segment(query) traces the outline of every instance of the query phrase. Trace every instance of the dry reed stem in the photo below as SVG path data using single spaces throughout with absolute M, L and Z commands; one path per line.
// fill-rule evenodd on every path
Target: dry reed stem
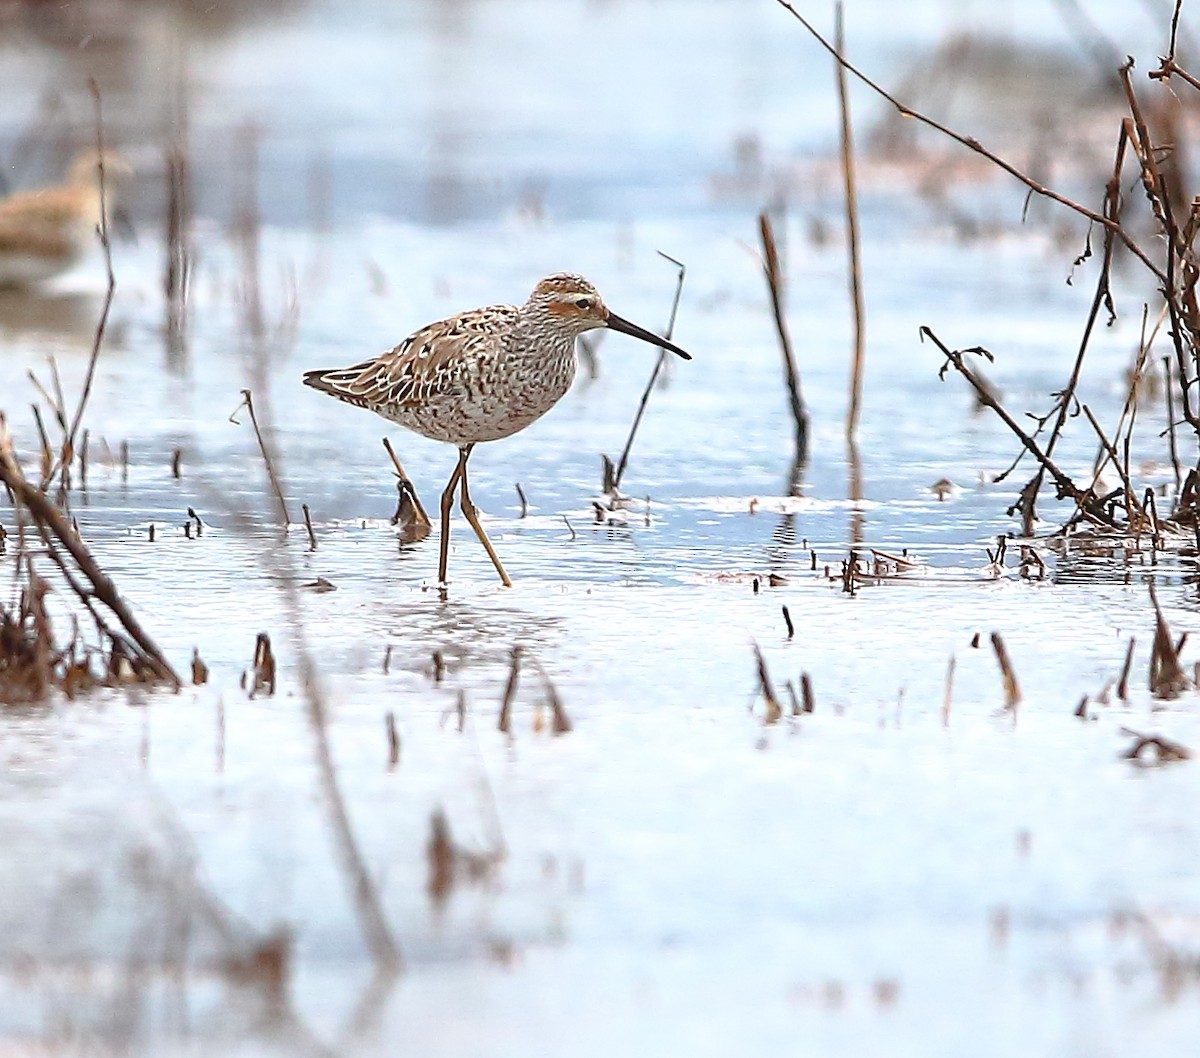
M 993 648 L 1002 673 L 1005 699 L 1005 710 L 1014 714 L 1021 700 L 1021 692 L 1005 645 L 999 633 L 994 631 L 990 637 Z
M 840 62 L 834 62 L 840 114 L 840 146 L 847 227 L 847 245 L 849 261 L 849 283 L 854 325 L 850 392 L 845 431 L 847 440 L 852 441 L 856 437 L 861 405 L 865 354 L 865 313 L 862 286 L 853 139 L 845 68 Z M 843 3 L 839 0 L 835 8 L 835 45 L 839 54 L 844 53 L 843 16 Z
M 394 466 L 397 480 L 398 500 L 397 509 L 391 521 L 393 525 L 399 525 L 401 540 L 408 544 L 416 543 L 430 535 L 432 528 L 430 520 L 420 500 L 414 485 L 401 464 L 389 439 L 384 437 L 382 442 Z
M 1149 669 L 1149 688 L 1154 697 L 1162 699 L 1174 699 L 1189 687 L 1190 683 L 1179 661 L 1179 657 L 1168 626 L 1158 601 L 1153 581 L 1148 581 L 1150 598 L 1155 612 L 1155 630 Z
M 400 757 L 400 741 L 394 712 L 389 710 L 385 717 L 385 726 L 388 749 L 388 769 L 393 770 L 397 767 Z
M 782 717 L 783 711 L 772 684 L 763 655 L 757 644 L 753 644 L 756 668 L 760 691 L 766 703 L 766 713 L 764 719 L 765 724 L 774 724 Z
M 230 416 L 230 421 L 236 424 L 234 417 L 242 405 L 247 408 L 273 491 L 278 504 L 285 534 L 291 522 L 285 497 L 263 434 L 259 426 L 254 406 L 251 389 L 242 389 L 243 404 Z
M 1176 437 L 1176 419 L 1174 409 L 1174 399 L 1172 391 L 1173 377 L 1170 357 L 1165 355 L 1162 359 L 1164 371 L 1164 391 L 1166 395 L 1168 424 L 1166 432 L 1168 436 L 1169 449 L 1174 475 L 1176 497 L 1180 493 L 1183 479 Z
M 98 85 L 94 79 L 89 79 L 89 85 L 94 101 L 95 114 L 100 215 L 98 234 L 104 257 L 106 272 L 106 290 L 94 336 L 79 402 L 65 438 L 62 460 L 64 474 L 72 461 L 75 442 L 92 389 L 99 354 L 104 337 L 115 291 L 115 278 L 113 270 L 108 224 L 104 156 L 104 131 L 100 93 Z
M 268 696 L 274 696 L 276 689 L 276 663 L 271 646 L 269 635 L 263 631 L 257 635 L 256 639 L 253 664 L 253 681 L 251 694 L 252 698 L 264 692 Z
M 546 676 L 546 687 L 549 704 L 552 712 L 553 721 L 552 728 L 553 733 L 557 735 L 568 733 L 573 730 L 573 726 L 566 712 L 560 697 L 554 684 Z
M 118 592 L 113 582 L 98 564 L 58 507 L 49 500 L 44 491 L 30 484 L 25 478 L 14 456 L 9 438 L 0 426 L 0 477 L 12 495 L 29 513 L 50 557 L 60 569 L 72 590 L 111 640 L 115 651 L 134 651 L 134 660 L 149 669 L 155 677 L 171 684 L 178 690 L 182 682 Z M 95 601 L 101 602 L 117 619 L 130 639 L 127 643 L 106 628 L 95 608 Z M 71 557 L 75 568 L 91 587 L 84 587 L 59 550 L 60 545 Z
M 198 647 L 194 647 L 191 668 L 192 681 L 193 685 L 202 685 L 208 683 L 209 673 L 208 667 L 199 654 Z
M 1128 701 L 1128 683 L 1135 646 L 1136 639 L 1131 636 L 1128 644 L 1122 669 L 1116 689 L 1117 698 L 1123 701 Z
M 504 733 L 509 733 L 511 725 L 511 712 L 518 685 L 521 653 L 523 648 L 516 644 L 512 649 L 510 655 L 510 668 L 503 695 L 497 725 L 499 730 Z
M 304 518 L 304 522 L 309 539 L 309 550 L 314 553 L 317 549 L 317 542 L 311 518 L 310 509 L 308 503 L 302 503 L 302 510 Z
M 770 217 L 765 211 L 759 214 L 760 236 L 763 248 L 763 265 L 768 287 L 772 310 L 783 358 L 785 380 L 794 427 L 795 453 L 789 493 L 794 496 L 799 494 L 800 481 L 808 460 L 809 416 L 802 392 L 800 378 L 786 322 L 783 305 L 783 278 Z

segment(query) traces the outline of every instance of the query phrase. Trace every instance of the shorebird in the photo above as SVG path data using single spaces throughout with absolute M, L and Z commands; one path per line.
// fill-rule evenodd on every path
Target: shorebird
M 65 184 L 16 193 L 0 200 L 0 286 L 27 286 L 51 278 L 75 264 L 94 240 L 101 217 L 100 165 L 103 160 L 105 205 L 110 215 L 121 178 L 131 175 L 133 171 L 120 156 L 111 151 L 99 152 L 93 149 L 81 153 L 75 158 Z
M 501 439 L 521 431 L 545 414 L 570 389 L 576 370 L 575 339 L 588 330 L 606 328 L 627 334 L 691 360 L 690 354 L 669 341 L 610 312 L 593 285 L 580 275 L 558 272 L 539 281 L 523 306 L 495 305 L 457 314 L 419 329 L 394 348 L 378 356 L 346 368 L 305 372 L 303 383 L 344 401 L 362 407 L 428 438 L 453 444 L 459 449 L 458 462 L 441 497 L 439 583 L 446 584 L 449 546 L 449 520 L 456 489 L 460 491 L 461 510 L 485 549 L 505 587 L 512 583 L 481 525 L 468 491 L 467 462 L 476 444 Z

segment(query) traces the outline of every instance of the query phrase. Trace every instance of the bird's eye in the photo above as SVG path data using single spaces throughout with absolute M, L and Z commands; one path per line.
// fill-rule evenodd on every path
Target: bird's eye
M 591 300 L 587 298 L 581 298 L 576 301 L 577 307 L 583 310 L 588 310 L 591 306 Z

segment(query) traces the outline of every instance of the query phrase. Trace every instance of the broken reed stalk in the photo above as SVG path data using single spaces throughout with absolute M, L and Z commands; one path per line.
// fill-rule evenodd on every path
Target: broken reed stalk
M 310 542 L 309 550 L 313 552 L 317 551 L 317 542 L 311 518 L 310 509 L 308 503 L 302 503 L 302 509 L 304 517 L 304 522 Z
M 512 648 L 510 655 L 510 668 L 503 695 L 498 720 L 498 728 L 501 732 L 508 733 L 511 725 L 511 709 L 518 685 L 521 653 L 521 648 L 518 644 Z
M 1124 662 L 1116 689 L 1116 693 L 1119 700 L 1128 701 L 1128 681 L 1130 673 L 1136 640 L 1131 635 L 1127 648 Z
M 1015 715 L 1017 707 L 1021 700 L 1021 692 L 1005 645 L 999 633 L 994 631 L 990 637 L 1002 674 L 1005 698 L 1005 710 Z
M 571 732 L 573 727 L 554 684 L 546 676 L 546 688 L 548 699 L 552 714 L 552 730 L 554 734 L 559 735 Z
M 667 350 L 659 350 L 658 357 L 640 401 L 624 447 L 612 478 L 611 488 L 604 488 L 605 494 L 617 492 L 625 471 L 632 446 L 644 414 L 650 394 L 656 384 L 667 358 Z M 681 262 L 661 251 L 657 251 L 659 255 L 669 262 L 675 265 L 678 270 L 676 287 L 666 331 L 664 337 L 669 340 L 672 338 L 682 291 L 686 275 L 686 266 Z
M 415 543 L 427 537 L 432 532 L 432 525 L 413 484 L 399 460 L 389 439 L 384 437 L 382 442 L 394 466 L 397 479 L 398 503 L 396 512 L 392 519 L 392 524 L 400 526 L 402 540 L 406 543 Z
M 516 482 L 515 487 L 520 503 L 520 513 L 519 517 L 523 519 L 527 517 L 528 504 L 524 491 L 520 482 Z
M 774 724 L 782 717 L 783 711 L 772 684 L 763 655 L 758 645 L 754 643 L 753 648 L 760 691 L 766 703 L 766 712 L 763 723 Z
M 108 226 L 104 152 L 104 130 L 100 91 L 96 81 L 89 78 L 89 86 L 94 102 L 98 162 L 97 166 L 100 218 L 98 228 L 98 237 L 102 248 L 106 271 L 106 290 L 94 335 L 80 398 L 68 432 L 65 436 L 61 461 L 63 474 L 66 475 L 73 458 L 75 443 L 93 385 L 99 354 L 104 338 L 115 291 L 115 283 Z
M 114 583 L 100 567 L 62 512 L 47 496 L 45 492 L 27 481 L 13 453 L 10 439 L 4 433 L 0 437 L 0 477 L 14 499 L 28 511 L 51 558 L 62 572 L 72 590 L 100 625 L 105 627 L 94 607 L 95 600 L 101 603 L 118 619 L 128 636 L 128 643 L 109 632 L 115 652 L 119 649 L 134 656 L 134 660 L 144 665 L 158 678 L 179 688 L 181 681 L 157 646 L 142 628 L 136 617 L 117 591 Z M 62 555 L 60 547 L 70 555 L 78 572 L 90 586 L 82 584 Z
M 847 245 L 849 260 L 849 283 L 853 313 L 854 329 L 850 392 L 845 431 L 847 440 L 852 441 L 856 437 L 861 405 L 865 351 L 865 314 L 861 278 L 861 269 L 853 138 L 845 69 L 842 64 L 834 62 L 840 114 L 840 147 L 847 226 Z M 843 3 L 839 0 L 835 9 L 835 45 L 839 54 L 844 53 Z
M 194 647 L 191 665 L 191 673 L 193 685 L 202 685 L 208 683 L 209 671 L 208 667 L 199 654 L 198 647 Z
M 1149 688 L 1154 697 L 1162 699 L 1175 699 L 1190 685 L 1188 679 L 1179 661 L 1178 651 L 1158 601 L 1154 584 L 1151 579 L 1148 583 L 1150 597 L 1155 613 L 1155 630 L 1151 653 L 1149 673 Z
M 809 417 L 802 393 L 800 378 L 785 318 L 783 304 L 783 279 L 770 217 L 765 211 L 759 214 L 759 226 L 764 256 L 763 265 L 768 287 L 774 319 L 783 357 L 785 381 L 794 425 L 795 453 L 790 491 L 791 495 L 798 495 L 801 477 L 808 460 Z
M 290 516 L 280 481 L 276 473 L 272 459 L 263 434 L 259 426 L 254 406 L 252 393 L 250 389 L 241 390 L 244 405 L 247 409 L 265 465 L 272 488 L 278 504 L 283 527 L 286 532 L 291 523 Z
M 253 666 L 253 680 L 251 696 L 254 697 L 261 693 L 265 692 L 267 696 L 274 696 L 276 688 L 276 663 L 271 646 L 269 634 L 262 632 L 257 635 L 256 639 Z
M 398 765 L 400 756 L 400 741 L 394 712 L 389 710 L 385 717 L 385 726 L 388 748 L 388 765 L 390 771 Z
M 800 677 L 802 705 L 805 713 L 814 713 L 815 701 L 812 688 L 811 678 L 807 672 L 803 672 Z

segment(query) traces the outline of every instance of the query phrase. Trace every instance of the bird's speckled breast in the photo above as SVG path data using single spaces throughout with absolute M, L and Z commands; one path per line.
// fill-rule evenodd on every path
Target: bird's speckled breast
M 576 364 L 573 336 L 564 334 L 528 336 L 517 329 L 503 342 L 462 361 L 453 382 L 418 405 L 383 412 L 403 426 L 432 439 L 459 445 L 497 440 L 521 431 L 546 413 L 569 391 L 574 379 Z

